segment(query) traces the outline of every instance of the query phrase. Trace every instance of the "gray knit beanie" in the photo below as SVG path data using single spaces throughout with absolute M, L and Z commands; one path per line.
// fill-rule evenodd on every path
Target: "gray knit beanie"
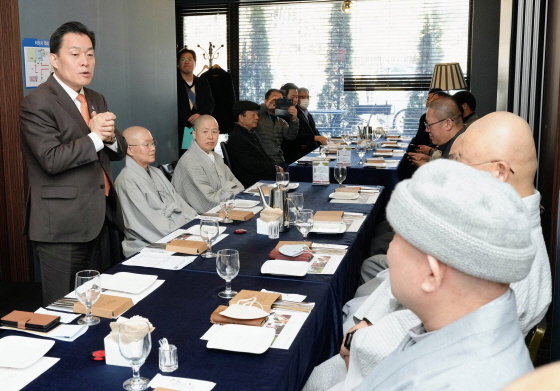
M 537 248 L 531 243 L 529 217 L 521 198 L 511 186 L 500 181 L 486 172 L 479 171 L 464 164 L 445 159 L 441 159 L 422 166 L 411 179 L 399 183 L 393 192 L 387 208 L 387 218 L 394 230 L 412 245 L 423 252 L 431 255 L 446 264 L 469 275 L 496 282 L 509 283 L 521 280 L 528 275 Z

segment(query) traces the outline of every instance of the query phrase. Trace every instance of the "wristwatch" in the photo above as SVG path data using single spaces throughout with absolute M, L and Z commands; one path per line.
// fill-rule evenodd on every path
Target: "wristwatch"
M 107 145 L 111 145 L 115 143 L 116 139 L 116 135 L 114 135 L 112 139 L 109 141 L 103 141 L 103 144 Z

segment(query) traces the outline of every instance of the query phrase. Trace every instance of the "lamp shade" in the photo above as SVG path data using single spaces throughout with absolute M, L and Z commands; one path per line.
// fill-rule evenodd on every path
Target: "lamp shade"
M 432 77 L 430 88 L 440 88 L 448 91 L 453 90 L 466 89 L 467 86 L 459 63 L 442 63 L 435 65 Z

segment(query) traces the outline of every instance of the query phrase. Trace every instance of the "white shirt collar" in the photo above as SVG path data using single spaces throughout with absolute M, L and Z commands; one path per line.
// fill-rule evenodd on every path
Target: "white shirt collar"
M 73 101 L 76 101 L 77 96 L 81 93 L 82 95 L 84 92 L 82 87 L 79 92 L 77 92 L 71 88 L 59 79 L 55 72 L 54 71 L 53 75 L 55 79 L 68 94 Z

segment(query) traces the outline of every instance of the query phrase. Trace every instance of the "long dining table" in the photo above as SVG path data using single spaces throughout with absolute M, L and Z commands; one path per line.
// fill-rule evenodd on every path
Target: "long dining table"
M 351 163 L 347 167 L 347 176 L 344 183 L 350 183 L 358 185 L 374 185 L 383 186 L 389 196 L 399 180 L 397 173 L 398 167 L 406 155 L 404 153 L 408 145 L 406 142 L 402 142 L 403 147 L 393 148 L 394 154 L 390 156 L 381 156 L 386 160 L 399 162 L 389 167 L 383 168 L 369 167 L 359 164 L 360 159 L 353 147 L 351 154 Z M 288 166 L 291 181 L 300 182 L 313 182 L 312 163 L 304 158 L 303 161 L 296 161 Z M 336 165 L 336 154 L 330 153 L 331 160 L 329 164 L 329 177 L 330 183 L 337 183 L 334 174 L 334 168 Z M 306 155 L 305 158 L 315 158 L 319 156 L 318 151 L 313 151 Z M 375 157 L 374 151 L 368 151 L 363 159 Z
M 180 271 L 175 271 L 119 264 L 106 272 L 110 274 L 125 272 L 156 275 L 165 281 L 161 286 L 126 312 L 124 316 L 140 315 L 149 319 L 156 328 L 152 333 L 152 349 L 140 372 L 142 376 L 152 378 L 159 372 L 157 341 L 165 337 L 178 348 L 179 369 L 166 375 L 216 382 L 215 390 L 298 390 L 302 387 L 316 365 L 338 352 L 342 336 L 341 306 L 352 297 L 357 286 L 361 262 L 368 255 L 371 232 L 387 201 L 383 188 L 375 204 L 330 204 L 328 196 L 337 185 L 313 186 L 308 183 L 300 183 L 297 191 L 304 193 L 305 207 L 315 210 L 341 210 L 367 215 L 357 233 L 327 234 L 309 233 L 308 240 L 318 243 L 348 245 L 348 250 L 334 275 L 306 275 L 302 277 L 292 277 L 265 275 L 260 273 L 261 264 L 268 259 L 268 254 L 278 241 L 256 233 L 255 219 L 225 225 L 227 237 L 214 245 L 212 249 L 233 248 L 240 251 L 241 270 L 232 283 L 233 289 L 266 290 L 307 296 L 305 301 L 316 303 L 289 349 L 269 349 L 261 355 L 208 349 L 201 337 L 210 327 L 210 315 L 218 306 L 227 304 L 227 300 L 218 297 L 218 292 L 224 289 L 225 283 L 216 273 L 215 259 L 198 258 Z M 73 342 L 57 341 L 47 356 L 60 358 L 59 362 L 25 387 L 24 390 L 122 389 L 122 382 L 131 376 L 131 368 L 107 365 L 101 361 L 92 361 L 88 356 L 94 351 L 103 349 L 103 339 L 110 331 L 108 319 L 102 319 L 99 325 L 91 326 L 88 331 Z M 280 234 L 280 240 L 301 240 L 301 234 L 294 227 Z M 258 200 L 254 195 L 242 194 L 238 198 Z M 0 337 L 8 335 L 25 335 L 14 331 L 6 331 Z M 241 235 L 232 232 L 240 228 L 246 229 L 247 233 Z M 182 228 L 187 228 L 197 223 L 193 221 Z

